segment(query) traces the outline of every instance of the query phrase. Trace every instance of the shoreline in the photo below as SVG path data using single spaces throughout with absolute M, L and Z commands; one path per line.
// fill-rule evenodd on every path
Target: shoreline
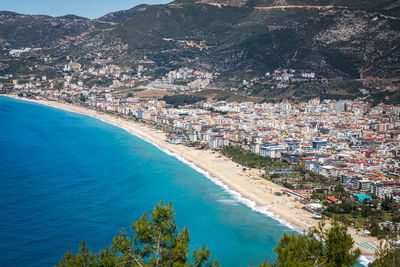
M 318 224 L 318 221 L 312 218 L 314 215 L 302 209 L 302 204 L 295 201 L 294 197 L 290 197 L 285 195 L 280 196 L 276 196 L 274 192 L 282 191 L 284 188 L 264 179 L 259 178 L 260 170 L 247 168 L 244 172 L 242 168 L 228 158 L 218 153 L 207 150 L 200 150 L 182 145 L 177 145 L 171 144 L 165 141 L 166 137 L 165 133 L 148 125 L 90 109 L 70 104 L 52 101 L 27 99 L 13 95 L 2 95 L 16 99 L 40 104 L 59 109 L 92 117 L 120 128 L 155 146 L 165 153 L 176 158 L 193 169 L 202 174 L 208 179 L 231 194 L 233 198 L 252 209 L 254 211 L 265 215 L 298 232 L 302 232 Z M 348 232 L 352 235 L 355 243 L 368 242 L 377 243 L 377 239 L 370 237 L 364 237 L 357 235 L 355 229 L 349 228 Z M 367 257 L 375 256 L 375 251 L 366 249 L 357 245 L 355 247 L 361 250 L 363 259 L 361 260 L 364 264 L 368 261 Z

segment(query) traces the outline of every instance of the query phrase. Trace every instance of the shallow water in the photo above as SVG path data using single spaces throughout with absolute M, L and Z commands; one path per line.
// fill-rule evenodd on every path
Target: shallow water
M 119 128 L 93 118 L 23 101 L 0 97 L 0 201 L 0 266 L 41 266 L 52 265 L 60 260 L 64 252 L 77 249 L 84 238 L 94 251 L 109 245 L 113 236 L 123 227 L 128 228 L 132 221 L 151 209 L 161 200 L 172 202 L 176 212 L 176 220 L 180 228 L 188 226 L 191 236 L 191 247 L 198 247 L 205 243 L 212 252 L 214 258 L 219 260 L 223 266 L 246 266 L 260 263 L 264 260 L 274 261 L 275 256 L 272 251 L 284 232 L 294 232 L 290 228 L 267 216 L 243 204 L 244 200 L 215 184 L 203 174 L 157 148 Z

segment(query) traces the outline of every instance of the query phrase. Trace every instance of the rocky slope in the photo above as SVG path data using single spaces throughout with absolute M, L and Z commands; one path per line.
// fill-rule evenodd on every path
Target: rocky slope
M 73 15 L 69 15 L 60 17 L 54 17 L 38 15 L 26 15 L 3 11 L 4 12 L 0 12 L 0 45 L 14 48 L 35 46 L 38 47 L 47 47 L 55 45 L 61 41 L 69 38 L 73 39 L 78 36 L 83 35 L 96 29 L 101 29 L 109 26 L 108 24 Z
M 288 68 L 314 72 L 327 80 L 323 86 L 319 82 L 308 87 L 303 85 L 289 88 L 278 94 L 286 96 L 314 92 L 318 95 L 327 93 L 324 88 L 330 79 L 342 79 L 352 81 L 387 80 L 397 89 L 400 76 L 400 19 L 399 15 L 400 0 L 355 0 L 351 1 L 339 0 L 191 0 L 179 0 L 165 5 L 143 5 L 127 10 L 108 14 L 96 20 L 91 20 L 74 16 L 55 18 L 43 16 L 28 16 L 7 12 L 0 13 L 0 45 L 7 45 L 15 48 L 29 46 L 48 46 L 54 48 L 55 53 L 72 55 L 78 58 L 88 53 L 102 52 L 113 57 L 114 61 L 121 64 L 134 65 L 145 57 L 155 63 L 152 67 L 160 69 L 160 73 L 183 66 L 195 67 L 221 73 L 220 80 L 216 82 L 216 86 L 229 87 L 231 82 L 234 87 L 244 78 L 260 76 L 277 69 Z M 273 95 L 267 88 L 252 93 L 262 97 Z

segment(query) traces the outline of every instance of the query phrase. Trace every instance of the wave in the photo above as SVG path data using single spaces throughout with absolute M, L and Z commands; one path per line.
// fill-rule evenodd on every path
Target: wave
M 49 105 L 45 105 L 58 109 L 91 117 L 124 130 L 130 134 L 135 136 L 158 148 L 160 150 L 170 156 L 174 157 L 186 165 L 190 167 L 199 173 L 203 175 L 208 179 L 221 188 L 235 199 L 235 200 L 248 207 L 252 210 L 260 214 L 264 215 L 273 219 L 277 221 L 282 225 L 290 229 L 300 233 L 303 233 L 305 229 L 293 224 L 286 220 L 282 218 L 278 215 L 269 210 L 264 206 L 259 205 L 254 201 L 242 196 L 240 193 L 228 187 L 228 186 L 205 170 L 199 167 L 194 163 L 184 158 L 178 154 L 170 151 L 166 148 L 159 145 L 153 142 L 144 136 L 136 132 L 102 118 L 92 115 L 69 110 L 58 107 L 56 107 Z
M 293 224 L 282 218 L 278 215 L 269 210 L 264 206 L 259 205 L 255 202 L 243 196 L 238 192 L 230 188 L 225 184 L 217 178 L 213 177 L 210 173 L 194 164 L 193 162 L 187 160 L 178 154 L 170 151 L 166 148 L 154 143 L 144 136 L 136 132 L 102 118 L 95 115 L 87 114 L 83 112 L 74 111 L 44 103 L 22 99 L 17 98 L 20 100 L 33 103 L 64 111 L 82 115 L 94 118 L 108 124 L 119 128 L 127 132 L 132 135 L 137 137 L 146 142 L 156 147 L 163 152 L 170 156 L 174 157 L 180 161 L 193 169 L 204 176 L 209 180 L 221 188 L 231 196 L 232 196 L 233 200 L 228 199 L 224 199 L 216 200 L 224 203 L 228 205 L 235 205 L 234 200 L 248 207 L 252 210 L 258 213 L 274 219 L 282 225 L 290 229 L 300 233 L 303 233 L 305 229 Z M 375 260 L 375 256 L 368 256 L 362 255 L 359 259 L 360 264 L 366 266 Z
M 237 206 L 238 205 L 238 201 L 237 201 L 234 199 L 218 199 L 217 201 L 224 204 L 233 206 Z
M 274 213 L 269 210 L 264 206 L 259 205 L 254 201 L 242 196 L 239 192 L 231 189 L 217 178 L 213 177 L 210 173 L 194 164 L 193 162 L 189 161 L 178 154 L 171 151 L 152 142 L 146 138 L 136 133 L 130 131 L 119 126 L 118 127 L 122 128 L 132 134 L 153 145 L 165 153 L 176 158 L 196 171 L 203 175 L 215 184 L 220 187 L 229 194 L 237 201 L 252 209 L 253 211 L 271 218 L 277 221 L 282 225 L 286 227 L 299 233 L 304 233 L 305 229 L 293 224 L 282 218 L 278 215 Z M 367 266 L 375 260 L 375 257 L 371 256 L 367 256 L 361 255 L 359 259 L 360 264 Z M 230 200 L 221 200 L 221 202 L 228 204 L 232 205 L 232 202 L 226 203 Z
M 127 132 L 132 135 L 137 137 L 146 142 L 156 147 L 161 151 L 165 153 L 170 156 L 174 157 L 183 163 L 196 171 L 204 176 L 212 182 L 221 188 L 226 192 L 233 197 L 233 199 L 244 205 L 248 207 L 253 211 L 273 219 L 280 223 L 282 225 L 286 227 L 299 233 L 304 233 L 305 229 L 289 222 L 278 215 L 269 210 L 264 206 L 259 205 L 254 201 L 243 196 L 238 192 L 232 189 L 217 178 L 213 176 L 207 171 L 199 167 L 195 164 L 176 153 L 171 151 L 166 148 L 154 143 L 144 136 L 138 133 L 119 125 L 101 118 L 95 116 L 82 113 L 79 113 L 80 114 L 88 116 L 102 121 L 106 123 L 117 127 Z M 360 264 L 367 267 L 371 263 L 375 260 L 374 256 L 361 255 L 359 259 Z M 227 205 L 235 205 L 232 200 L 226 199 L 221 199 L 216 201 L 218 201 L 223 203 Z M 74 113 L 78 113 L 76 112 L 70 111 Z M 62 108 L 59 109 L 63 110 Z
M 186 165 L 190 167 L 207 178 L 208 179 L 221 188 L 230 195 L 237 201 L 246 206 L 252 209 L 253 211 L 271 218 L 277 221 L 282 225 L 295 231 L 301 233 L 303 233 L 305 229 L 293 224 L 286 220 L 282 218 L 278 215 L 269 210 L 264 206 L 259 205 L 254 201 L 242 196 L 240 193 L 232 189 L 224 183 L 217 178 L 213 176 L 207 171 L 199 167 L 194 163 L 188 160 L 176 153 L 171 151 L 166 148 L 154 143 L 147 138 L 135 132 L 125 128 L 119 125 L 103 120 L 100 118 L 94 117 L 105 122 L 116 126 L 141 139 L 149 143 L 168 155 L 174 157 Z
M 375 260 L 375 257 L 373 256 L 367 256 L 361 255 L 359 259 L 360 263 L 361 264 L 365 266 L 367 266 Z

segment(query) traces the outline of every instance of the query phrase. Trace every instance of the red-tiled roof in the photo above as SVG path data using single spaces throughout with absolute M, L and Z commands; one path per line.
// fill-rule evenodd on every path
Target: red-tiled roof
M 332 196 L 331 196 L 327 198 L 328 200 L 333 202 L 340 201 L 338 199 Z

